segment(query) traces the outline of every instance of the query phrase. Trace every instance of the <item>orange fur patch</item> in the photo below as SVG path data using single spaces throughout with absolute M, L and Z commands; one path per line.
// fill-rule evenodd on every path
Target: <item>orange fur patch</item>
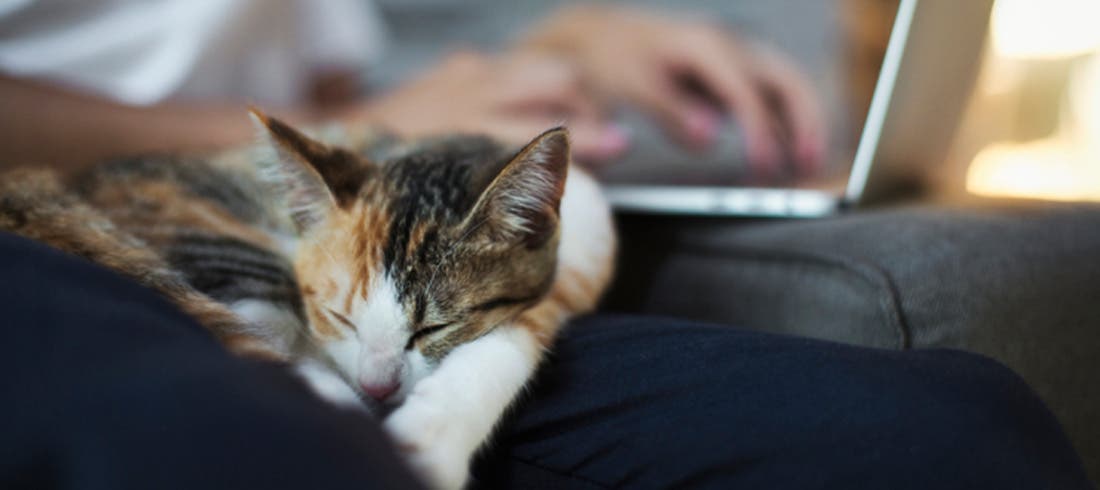
M 351 300 L 357 293 L 361 298 L 366 299 L 371 279 L 382 260 L 383 248 L 389 232 L 389 216 L 380 206 L 362 203 L 355 209 L 359 219 L 355 220 L 356 225 L 351 231 L 350 235 L 353 242 L 355 266 L 353 269 L 352 286 L 348 299 L 349 309 Z

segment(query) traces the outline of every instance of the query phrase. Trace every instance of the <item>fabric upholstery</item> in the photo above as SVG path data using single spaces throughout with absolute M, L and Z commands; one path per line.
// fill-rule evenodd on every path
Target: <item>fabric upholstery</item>
M 634 216 L 620 216 L 624 247 L 618 283 L 606 303 L 609 310 L 668 315 L 732 324 L 763 330 L 892 349 L 944 347 L 963 349 L 991 356 L 1015 370 L 1038 391 L 1064 425 L 1095 482 L 1100 476 L 1100 391 L 1095 390 L 1100 338 L 1100 205 L 1015 205 L 968 211 L 921 208 L 909 208 L 852 214 L 830 219 L 807 221 L 766 221 Z

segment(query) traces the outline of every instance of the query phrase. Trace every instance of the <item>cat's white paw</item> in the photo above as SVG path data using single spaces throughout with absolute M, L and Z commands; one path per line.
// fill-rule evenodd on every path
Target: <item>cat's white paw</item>
M 384 427 L 415 472 L 434 489 L 461 489 L 467 480 L 469 463 L 477 443 L 472 444 L 459 426 L 462 420 L 457 420 L 442 407 L 425 398 L 412 396 L 385 420 Z
M 384 427 L 415 470 L 433 487 L 443 489 L 460 489 L 467 481 L 471 459 L 477 450 L 490 436 L 496 423 L 533 371 L 538 359 L 539 344 L 532 334 L 525 329 L 500 328 L 457 348 L 448 355 L 434 373 L 416 383 L 407 398 L 384 422 Z

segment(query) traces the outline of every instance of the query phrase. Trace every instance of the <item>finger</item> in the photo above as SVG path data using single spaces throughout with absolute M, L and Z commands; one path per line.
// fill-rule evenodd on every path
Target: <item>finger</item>
M 779 53 L 762 48 L 758 61 L 758 76 L 760 83 L 767 87 L 776 97 L 780 104 L 784 120 L 788 125 L 793 137 L 794 156 L 804 173 L 818 170 L 823 162 L 827 135 L 824 120 L 824 112 L 819 101 L 809 82 L 800 71 L 786 61 Z
M 599 117 L 603 110 L 584 83 L 581 75 L 574 65 L 562 59 L 545 55 L 525 55 L 511 57 L 505 61 L 498 76 L 502 82 L 498 94 L 500 104 L 507 107 L 528 110 L 539 108 L 547 112 L 554 111 L 567 115 L 594 119 Z
M 720 115 L 701 101 L 685 93 L 676 84 L 669 73 L 656 72 L 638 73 L 633 76 L 635 101 L 655 118 L 667 132 L 687 146 L 702 147 L 712 144 L 717 137 L 720 125 Z
M 573 91 L 562 91 L 558 93 L 535 93 L 521 99 L 514 99 L 510 102 L 494 105 L 498 110 L 510 114 L 539 115 L 551 120 L 586 121 L 605 121 L 607 113 L 603 105 L 588 93 Z
M 501 110 L 509 113 L 542 114 L 554 119 L 598 121 L 605 119 L 603 107 L 593 98 L 584 92 L 563 92 L 555 94 L 530 94 L 526 97 L 513 100 L 498 106 Z
M 510 61 L 505 69 L 509 72 L 503 76 L 507 89 L 500 92 L 501 102 L 497 104 L 496 112 L 506 114 L 513 120 L 511 128 L 500 128 L 508 134 L 515 132 L 523 134 L 532 132 L 539 133 L 547 128 L 564 123 L 572 129 L 574 154 L 590 160 L 607 160 L 623 153 L 628 145 L 629 136 L 619 127 L 607 123 L 601 106 L 586 88 L 572 65 L 561 62 L 555 58 L 542 56 L 537 58 L 526 57 Z
M 628 133 L 616 125 L 591 121 L 572 121 L 564 124 L 569 131 L 572 155 L 578 159 L 591 163 L 601 163 L 623 155 L 628 148 L 630 141 Z M 535 137 L 550 128 L 563 125 L 563 121 L 537 117 L 501 119 L 496 121 L 480 129 L 487 133 L 504 141 L 517 145 L 525 144 Z
M 624 155 L 629 149 L 631 142 L 631 137 L 629 131 L 617 124 L 585 120 L 587 121 L 567 121 L 566 125 L 570 130 L 573 153 L 578 160 L 590 164 L 601 164 L 610 162 Z
M 739 122 L 743 132 L 750 161 L 759 170 L 771 173 L 776 171 L 780 160 L 778 146 L 774 135 L 770 130 L 770 115 L 762 96 L 747 71 L 751 68 L 742 55 L 736 51 L 725 36 L 715 31 L 703 30 L 687 40 L 692 42 L 691 49 L 681 49 L 681 56 L 677 62 L 682 70 L 698 79 L 706 89 L 718 97 Z

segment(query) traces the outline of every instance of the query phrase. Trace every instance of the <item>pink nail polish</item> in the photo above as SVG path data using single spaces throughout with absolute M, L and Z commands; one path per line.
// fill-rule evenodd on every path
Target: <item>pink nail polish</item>
M 627 129 L 619 125 L 611 124 L 602 132 L 599 146 L 599 150 L 602 155 L 611 156 L 617 155 L 626 150 L 630 143 L 631 138 L 630 133 Z
M 750 160 L 762 175 L 771 176 L 778 174 L 779 170 L 779 157 L 777 148 L 773 145 L 766 141 L 757 139 L 753 141 L 749 141 L 747 151 Z
M 715 140 L 719 127 L 719 117 L 711 111 L 703 110 L 697 110 L 691 112 L 685 117 L 684 124 L 686 130 L 690 138 L 695 141 L 705 144 L 709 144 Z

